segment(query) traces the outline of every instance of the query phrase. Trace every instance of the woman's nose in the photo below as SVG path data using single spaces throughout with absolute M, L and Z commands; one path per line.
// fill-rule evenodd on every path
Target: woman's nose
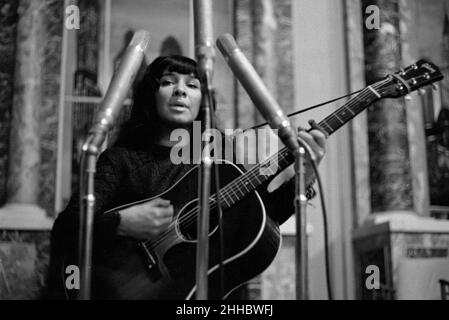
M 175 86 L 174 91 L 174 95 L 186 96 L 186 92 L 185 85 L 181 83 L 179 83 Z

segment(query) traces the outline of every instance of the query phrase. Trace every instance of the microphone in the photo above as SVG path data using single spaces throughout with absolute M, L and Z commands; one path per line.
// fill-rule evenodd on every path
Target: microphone
M 215 52 L 213 45 L 212 7 L 211 0 L 194 0 L 193 3 L 194 23 L 195 45 L 195 54 L 197 61 L 197 67 L 200 79 L 203 81 L 206 79 L 211 80 L 213 75 L 213 71 Z
M 250 97 L 252 101 L 267 121 L 272 129 L 278 129 L 278 135 L 284 144 L 290 149 L 292 153 L 298 152 L 300 147 L 297 140 L 297 136 L 291 125 L 289 120 L 284 113 L 281 108 L 272 96 L 257 73 L 254 68 L 237 45 L 233 37 L 229 34 L 223 34 L 217 38 L 217 46 L 223 55 L 226 61 L 236 77 L 245 89 Z
M 113 127 L 127 94 L 130 89 L 143 60 L 145 52 L 150 40 L 149 33 L 144 30 L 140 30 L 135 33 L 128 46 L 116 72 L 115 72 L 105 95 L 101 106 L 98 112 L 88 137 L 82 149 L 96 154 L 104 141 L 107 133 Z

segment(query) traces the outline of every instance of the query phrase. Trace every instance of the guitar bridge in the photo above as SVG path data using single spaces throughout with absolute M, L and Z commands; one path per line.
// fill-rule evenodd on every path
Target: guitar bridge
M 152 279 L 155 281 L 161 278 L 163 276 L 162 275 L 158 267 L 157 259 L 142 241 L 138 245 L 141 250 L 142 255 L 144 259 L 143 260 L 145 267 L 149 273 Z

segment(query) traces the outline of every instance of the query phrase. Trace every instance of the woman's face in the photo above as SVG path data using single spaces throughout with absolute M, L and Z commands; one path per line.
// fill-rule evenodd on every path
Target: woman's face
M 182 74 L 175 72 L 165 72 L 160 79 L 160 87 L 156 94 L 156 106 L 158 114 L 162 121 L 172 126 L 188 126 L 195 120 L 199 112 L 201 100 L 201 86 L 199 81 L 194 75 Z

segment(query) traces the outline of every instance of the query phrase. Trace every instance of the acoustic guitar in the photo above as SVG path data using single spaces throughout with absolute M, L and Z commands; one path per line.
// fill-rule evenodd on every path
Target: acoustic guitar
M 109 246 L 94 253 L 91 272 L 93 299 L 194 299 L 196 291 L 195 279 L 196 259 L 196 231 L 198 212 L 198 199 L 196 194 L 198 179 L 199 166 L 196 166 L 166 191 L 153 197 L 114 208 L 108 211 L 116 211 L 157 198 L 169 199 L 174 208 L 174 219 L 167 230 L 154 239 L 143 241 L 138 241 L 118 236 Z M 264 205 L 257 191 L 260 186 L 269 181 L 279 172 L 294 162 L 294 158 L 285 146 L 280 151 L 247 172 L 243 172 L 234 164 L 225 160 L 218 160 L 220 175 L 220 187 L 219 195 L 223 211 L 224 253 L 222 264 L 224 271 L 224 292 L 226 296 L 234 289 L 264 271 L 273 261 L 280 247 L 281 239 L 279 227 L 266 213 Z M 442 79 L 442 74 L 434 64 L 422 60 L 367 87 L 318 124 L 330 135 L 373 103 L 384 98 L 397 98 Z M 219 237 L 216 189 L 212 188 L 210 200 L 210 228 L 209 239 L 210 251 L 208 275 L 209 299 L 223 299 L 219 295 L 220 273 Z M 277 171 L 272 170 L 271 161 L 277 161 Z M 68 297 L 72 297 L 76 290 L 66 290 Z M 216 186 L 213 180 L 211 185 Z

